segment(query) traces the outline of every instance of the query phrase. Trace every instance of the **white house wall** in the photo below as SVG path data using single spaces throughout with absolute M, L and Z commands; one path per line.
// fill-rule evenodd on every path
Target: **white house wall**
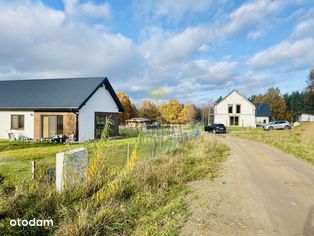
M 260 124 L 269 123 L 269 117 L 256 117 L 256 124 Z M 265 119 L 265 123 L 264 121 Z
M 25 136 L 29 138 L 34 138 L 34 112 L 32 111 L 0 111 L 0 139 L 8 139 L 8 133 L 14 133 L 15 137 L 17 138 L 20 136 Z M 24 115 L 24 130 L 11 130 L 11 115 Z
M 79 141 L 93 140 L 94 138 L 95 115 L 95 112 L 110 112 L 114 113 L 114 112 L 118 113 L 118 108 L 116 104 L 108 90 L 104 87 L 100 87 L 96 92 L 79 111 Z
M 250 102 L 243 97 L 241 95 L 234 91 L 228 96 L 218 104 L 215 106 L 214 113 L 214 122 L 223 124 L 226 126 L 230 126 L 230 116 L 238 116 L 239 118 L 239 126 L 246 127 L 256 127 L 255 118 L 255 105 Z M 228 113 L 228 104 L 233 105 L 233 113 Z M 236 105 L 241 105 L 241 111 L 240 113 L 236 113 Z
M 302 114 L 299 119 L 300 122 L 313 122 L 314 120 L 314 115 L 304 114 Z

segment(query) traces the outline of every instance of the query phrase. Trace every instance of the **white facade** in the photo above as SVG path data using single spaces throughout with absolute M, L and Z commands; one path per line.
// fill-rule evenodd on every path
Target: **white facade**
M 236 91 L 233 91 L 219 103 L 214 107 L 214 123 L 218 123 L 223 124 L 226 126 L 234 125 L 242 127 L 256 127 L 255 112 L 255 105 L 242 96 Z
M 17 139 L 21 136 L 22 136 L 34 139 L 34 112 L 32 111 L 0 111 L 0 139 L 8 139 L 8 133 L 13 133 L 15 137 Z M 11 129 L 11 116 L 14 115 L 24 115 L 24 127 L 23 129 L 17 130 Z
M 269 117 L 265 117 L 259 116 L 261 117 L 256 117 L 256 124 L 260 124 L 260 125 L 269 123 L 270 122 Z
M 314 122 L 314 115 L 306 114 L 301 114 L 301 116 L 299 118 L 299 122 Z
M 93 140 L 95 136 L 95 112 L 107 112 L 116 113 L 120 112 L 116 104 L 108 90 L 104 86 L 99 88 L 96 92 L 79 111 L 79 141 Z

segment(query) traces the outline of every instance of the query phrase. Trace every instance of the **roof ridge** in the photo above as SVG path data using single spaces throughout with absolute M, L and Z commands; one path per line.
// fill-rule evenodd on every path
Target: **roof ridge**
M 49 80 L 47 81 L 56 80 L 66 80 L 83 79 L 105 79 L 108 77 L 104 76 L 100 76 L 102 77 L 66 77 L 50 78 L 33 79 L 18 79 L 8 80 L 10 79 L 4 80 L 0 80 L 0 82 L 6 82 L 23 81 L 44 81 Z

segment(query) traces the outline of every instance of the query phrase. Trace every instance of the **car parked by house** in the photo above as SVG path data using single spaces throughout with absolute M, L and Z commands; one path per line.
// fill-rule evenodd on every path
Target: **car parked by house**
M 289 122 L 285 120 L 276 120 L 278 121 L 273 121 L 263 126 L 263 129 L 266 130 L 287 130 L 291 128 L 291 126 L 290 122 Z
M 161 127 L 161 123 L 159 122 L 153 122 L 152 124 L 147 126 L 146 128 L 149 129 L 159 129 Z
M 204 131 L 208 132 L 217 133 L 226 133 L 226 128 L 224 124 L 217 124 L 213 123 L 213 124 L 208 125 L 210 126 L 205 126 Z

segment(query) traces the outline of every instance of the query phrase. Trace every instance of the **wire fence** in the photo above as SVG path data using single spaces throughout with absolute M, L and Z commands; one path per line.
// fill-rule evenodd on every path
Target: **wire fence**
M 156 129 L 156 130 L 140 133 L 139 131 L 138 135 L 140 142 L 139 154 L 144 157 L 155 157 L 160 154 L 172 151 L 178 148 L 181 143 L 188 141 L 192 139 L 192 137 L 199 137 L 201 132 L 197 129 L 192 131 L 184 132 L 178 129 L 164 130 L 160 130 Z M 126 162 L 129 158 L 134 148 L 135 144 L 133 143 L 128 143 L 123 145 L 115 146 L 111 147 L 110 149 L 106 150 L 106 156 L 111 159 L 116 160 L 116 162 L 122 164 Z
M 188 142 L 194 137 L 199 137 L 201 132 L 197 129 L 193 131 L 182 131 L 182 129 L 175 128 L 166 130 L 157 129 L 152 131 L 146 132 L 138 132 L 137 136 L 138 138 L 140 148 L 138 149 L 138 153 L 141 158 L 153 158 L 159 155 L 176 150 L 183 142 Z M 108 145 L 104 152 L 104 156 L 109 160 L 108 164 L 114 168 L 122 168 L 128 162 L 135 147 L 134 138 L 133 142 L 113 145 Z M 35 167 L 36 166 L 34 160 L 31 163 L 31 171 L 33 180 L 36 172 Z M 52 170 L 53 174 L 56 172 Z M 91 148 L 91 152 L 93 147 L 88 147 Z M 48 169 L 54 169 L 53 167 Z

